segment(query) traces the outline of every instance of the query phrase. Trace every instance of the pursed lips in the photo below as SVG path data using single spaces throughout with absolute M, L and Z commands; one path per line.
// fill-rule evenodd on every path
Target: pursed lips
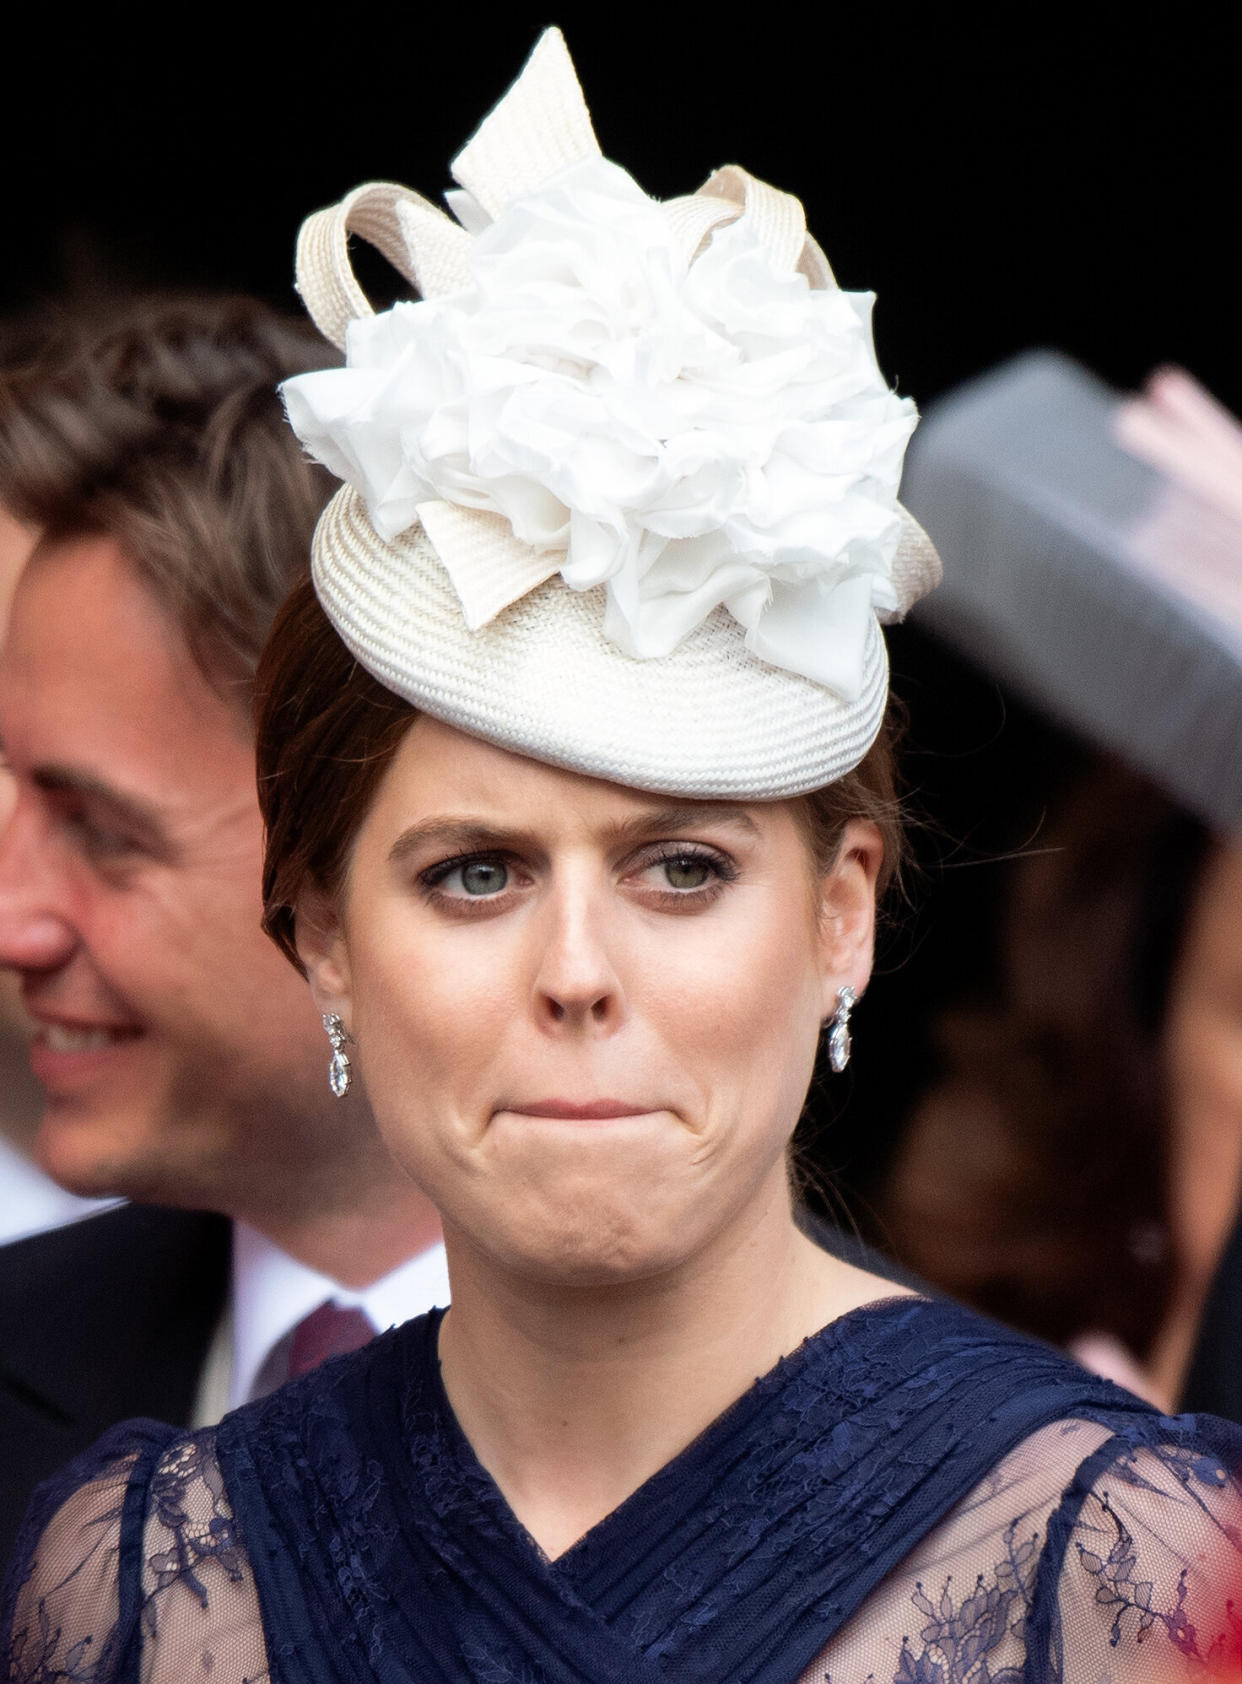
M 521 1104 L 508 1104 L 500 1108 L 513 1114 L 547 1118 L 556 1120 L 601 1121 L 645 1115 L 663 1108 L 610 1099 L 580 1102 L 557 1099 L 547 1099 Z

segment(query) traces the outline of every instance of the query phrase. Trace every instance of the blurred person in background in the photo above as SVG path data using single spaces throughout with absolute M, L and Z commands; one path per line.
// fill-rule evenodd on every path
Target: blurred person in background
M 12 807 L 0 844 L 0 962 L 16 973 L 35 1032 L 31 1061 L 47 1097 L 33 1145 L 41 1167 L 79 1197 L 122 1195 L 137 1203 L 0 1248 L 0 1552 L 6 1549 L 34 1484 L 119 1417 L 138 1414 L 201 1422 L 379 1328 L 447 1299 L 438 1217 L 425 1198 L 392 1164 L 356 1091 L 342 1102 L 328 1089 L 329 1041 L 304 989 L 260 932 L 260 846 L 250 711 L 253 668 L 274 611 L 307 564 L 310 534 L 328 487 L 286 428 L 275 389 L 282 377 L 323 364 L 324 344 L 247 299 L 148 302 L 68 353 L 5 375 L 0 392 L 0 506 L 37 541 L 17 583 L 0 668 L 0 719 Z
M 915 1109 L 880 1204 L 897 1255 L 941 1287 L 1016 1325 L 1070 1347 L 1085 1361 L 1166 1407 L 1205 1408 L 1242 1419 L 1238 1324 L 1225 1359 L 1222 1311 L 1200 1337 L 1206 1303 L 1242 1199 L 1242 583 L 1242 433 L 1184 374 L 1162 371 L 1143 399 L 1125 404 L 1065 360 L 1041 355 L 1013 364 L 934 407 L 911 457 L 907 494 L 945 554 L 946 589 L 924 622 L 955 648 L 1074 732 L 1061 757 L 1075 769 L 1050 793 L 1047 823 L 1009 865 L 996 992 L 950 1003 L 940 1012 L 940 1071 Z
M 42 1105 L 42 1094 L 30 1071 L 27 1050 L 29 1028 L 22 1010 L 16 977 L 0 972 L 0 1243 L 33 1233 L 100 1208 L 100 1201 L 80 1199 L 57 1186 L 32 1163 L 29 1154 Z M 19 574 L 34 545 L 36 533 L 0 506 L 0 643 L 2 647 L 12 594 Z M 0 365 L 7 365 L 29 347 L 20 327 L 10 336 L 0 334 Z M 12 784 L 0 765 L 0 826 L 7 822 L 12 801 Z

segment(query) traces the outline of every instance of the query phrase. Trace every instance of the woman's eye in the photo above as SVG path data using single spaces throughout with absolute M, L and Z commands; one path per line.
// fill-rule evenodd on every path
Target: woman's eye
M 460 883 L 465 893 L 472 896 L 485 896 L 497 894 L 507 886 L 510 872 L 502 861 L 470 861 L 457 869 Z
M 691 891 L 703 888 L 713 881 L 716 875 L 710 862 L 701 857 L 690 855 L 668 857 L 661 862 L 662 871 L 670 888 L 679 891 Z
M 454 899 L 481 899 L 496 896 L 509 887 L 512 875 L 509 867 L 502 859 L 488 858 L 475 858 L 446 863 L 425 873 L 423 880 L 430 891 Z
M 696 849 L 682 849 L 672 846 L 656 850 L 640 868 L 648 889 L 662 897 L 668 910 L 680 905 L 684 911 L 703 906 L 713 900 L 737 875 L 737 868 L 727 856 Z

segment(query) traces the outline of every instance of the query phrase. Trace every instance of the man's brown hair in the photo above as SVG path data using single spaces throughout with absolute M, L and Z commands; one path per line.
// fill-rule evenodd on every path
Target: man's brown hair
M 39 529 L 44 544 L 100 534 L 111 538 L 182 631 L 204 674 L 248 709 L 252 676 L 273 616 L 294 582 L 306 572 L 313 526 L 334 482 L 306 459 L 284 418 L 276 387 L 285 377 L 340 360 L 313 331 L 246 297 L 186 297 L 138 301 L 104 327 L 67 335 L 27 365 L 0 375 L 0 500 L 15 517 Z

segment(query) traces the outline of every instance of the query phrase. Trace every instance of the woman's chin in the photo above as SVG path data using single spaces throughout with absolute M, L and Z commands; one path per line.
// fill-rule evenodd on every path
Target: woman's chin
M 515 1209 L 466 1242 L 506 1276 L 540 1286 L 574 1291 L 630 1285 L 670 1275 L 691 1261 L 696 1249 L 694 1225 L 681 1220 L 669 1226 L 666 1213 L 623 1205 L 614 1199 L 601 1199 L 590 1205 Z

